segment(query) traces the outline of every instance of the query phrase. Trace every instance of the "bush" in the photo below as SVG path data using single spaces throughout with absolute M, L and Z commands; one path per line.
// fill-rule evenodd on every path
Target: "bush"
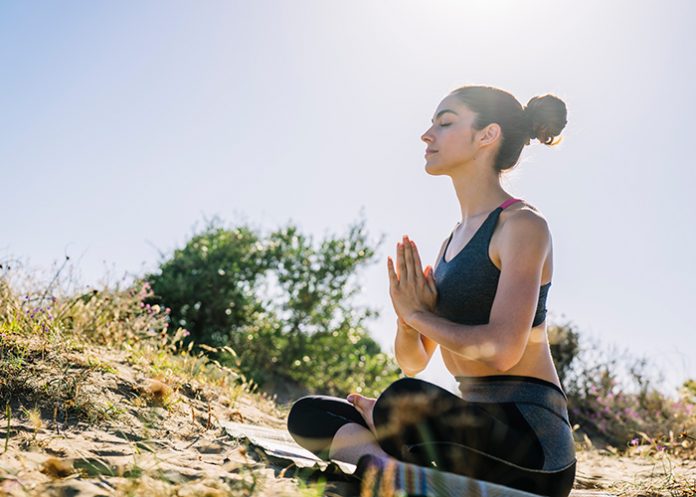
M 561 384 L 565 387 L 566 379 L 571 369 L 574 360 L 578 354 L 580 336 L 576 326 L 572 322 L 568 321 L 562 324 L 556 323 L 550 323 L 547 329 L 552 358 L 556 368 Z
M 369 395 L 382 390 L 398 377 L 398 368 L 394 361 L 381 352 L 379 346 L 366 332 L 364 321 L 377 315 L 376 310 L 354 306 L 352 299 L 358 290 L 354 282 L 355 273 L 374 258 L 375 251 L 368 245 L 363 221 L 351 225 L 346 236 L 327 236 L 317 245 L 292 224 L 263 236 L 249 226 L 225 228 L 215 219 L 181 249 L 177 249 L 169 259 L 161 262 L 158 273 L 146 275 L 143 279 L 150 284 L 155 294 L 150 303 L 171 308 L 171 322 L 190 331 L 189 339 L 215 347 L 230 345 L 237 355 L 236 361 L 243 373 L 261 385 L 270 380 L 284 379 L 300 383 L 311 390 L 341 395 L 355 389 Z
M 189 330 L 192 340 L 215 347 L 228 345 L 232 328 L 246 325 L 252 322 L 256 313 L 263 311 L 263 305 L 256 294 L 261 279 L 271 263 L 256 233 L 247 227 L 240 227 L 230 230 L 217 227 L 215 219 L 202 233 L 194 235 L 184 248 L 175 250 L 171 258 L 161 263 L 159 275 L 145 275 L 144 280 L 150 285 L 156 296 L 147 301 L 151 304 L 161 304 L 171 310 L 170 317 L 174 325 Z
M 686 381 L 679 391 L 676 399 L 668 397 L 654 386 L 661 383 L 661 374 L 657 374 L 646 358 L 635 358 L 626 352 L 620 353 L 611 347 L 579 337 L 578 333 L 570 332 L 575 334 L 576 344 L 575 353 L 569 361 L 568 357 L 562 358 L 565 377 L 564 386 L 569 402 L 569 413 L 572 425 L 577 423 L 589 437 L 616 448 L 651 453 L 666 451 L 677 455 L 696 454 L 696 390 L 693 380 Z

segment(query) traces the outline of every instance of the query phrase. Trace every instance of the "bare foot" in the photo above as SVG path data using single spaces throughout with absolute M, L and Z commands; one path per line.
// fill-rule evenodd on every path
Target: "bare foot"
M 366 422 L 372 432 L 376 437 L 376 432 L 373 420 L 373 409 L 377 399 L 365 397 L 356 393 L 352 393 L 347 396 L 347 400 L 352 403 L 354 407 L 358 410 Z

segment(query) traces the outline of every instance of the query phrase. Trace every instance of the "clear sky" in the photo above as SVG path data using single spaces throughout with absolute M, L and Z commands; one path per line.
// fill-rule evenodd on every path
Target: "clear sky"
M 363 212 L 373 239 L 385 235 L 378 262 L 360 275 L 361 301 L 382 309 L 382 316 L 370 326 L 375 339 L 391 351 L 395 332 L 385 262 L 401 234 L 412 236 L 430 263 L 460 215 L 453 189 L 447 177 L 430 177 L 424 171 L 424 144 L 420 139 L 442 97 L 463 84 L 486 84 L 510 90 L 524 105 L 532 96 L 554 92 L 569 106 L 563 144 L 551 150 L 535 141 L 523 153 L 520 166 L 504 180 L 508 192 L 537 206 L 549 222 L 554 242 L 554 277 L 547 304 L 553 318 L 572 320 L 584 334 L 650 358 L 666 375 L 669 386 L 696 375 L 696 264 L 693 140 L 696 105 L 693 89 L 696 72 L 693 1 L 446 1 L 368 0 L 220 1 L 24 2 L 17 0 L 0 3 L 0 167 L 1 201 L 0 258 L 21 258 L 40 268 L 69 256 L 78 263 L 83 284 L 96 284 L 107 271 L 137 274 L 154 269 L 160 255 L 184 244 L 196 224 L 217 214 L 229 224 L 243 219 L 269 230 L 293 221 L 318 238 L 329 232 L 340 233 Z M 422 378 L 453 388 L 437 354 Z

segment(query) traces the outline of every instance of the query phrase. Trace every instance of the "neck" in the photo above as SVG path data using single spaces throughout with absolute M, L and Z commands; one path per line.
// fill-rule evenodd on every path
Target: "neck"
M 490 212 L 511 197 L 502 187 L 496 173 L 489 167 L 462 168 L 461 172 L 451 177 L 460 206 L 462 224 L 466 224 L 467 220 Z

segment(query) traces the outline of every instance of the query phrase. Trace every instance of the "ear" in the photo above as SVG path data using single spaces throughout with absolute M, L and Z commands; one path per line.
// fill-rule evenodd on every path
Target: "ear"
M 478 140 L 481 146 L 494 144 L 498 139 L 502 137 L 502 131 L 500 125 L 497 123 L 491 123 L 484 128 L 478 132 Z

